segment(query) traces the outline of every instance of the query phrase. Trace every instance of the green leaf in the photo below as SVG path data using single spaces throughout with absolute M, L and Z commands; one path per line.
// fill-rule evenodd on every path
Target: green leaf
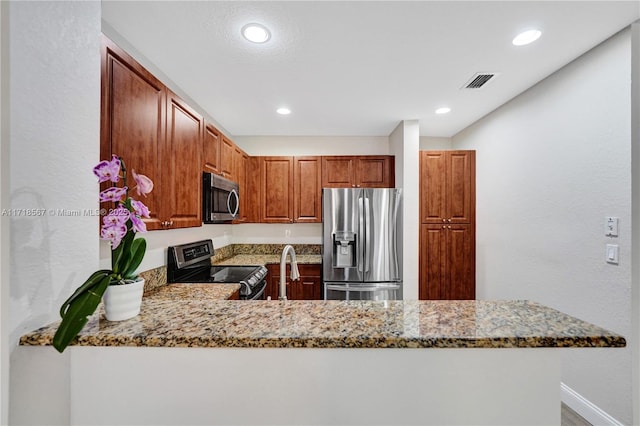
M 131 247 L 130 253 L 131 255 L 128 263 L 125 267 L 122 272 L 123 278 L 127 279 L 131 279 L 135 277 L 135 273 L 141 262 L 145 254 L 146 248 L 146 240 L 143 238 L 138 238 L 133 241 Z
M 105 291 L 111 281 L 113 274 L 104 274 L 96 286 L 88 288 L 74 299 L 70 304 L 53 338 L 53 346 L 61 353 L 78 334 L 88 321 L 88 316 L 92 315 L 95 311 L 100 302 Z
M 115 273 L 122 273 L 125 265 L 129 262 L 130 250 L 132 242 L 135 236 L 133 232 L 129 230 L 125 236 L 122 240 L 120 244 L 116 249 L 112 251 L 112 267 Z M 130 221 L 127 221 L 127 229 L 131 228 Z
M 74 292 L 62 305 L 60 309 L 60 315 L 63 319 L 66 316 L 67 309 L 72 302 L 88 290 L 100 283 L 104 276 L 112 274 L 112 270 L 99 270 L 92 274 L 81 286 L 77 288 Z

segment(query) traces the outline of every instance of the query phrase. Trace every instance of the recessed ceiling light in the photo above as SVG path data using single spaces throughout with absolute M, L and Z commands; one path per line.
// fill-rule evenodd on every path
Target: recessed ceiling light
M 270 36 L 269 30 L 264 26 L 260 24 L 255 23 L 251 23 L 244 26 L 241 31 L 243 36 L 249 41 L 256 43 L 263 43 L 269 40 Z
M 512 41 L 513 45 L 518 46 L 526 45 L 531 43 L 537 40 L 541 35 L 541 31 L 533 29 L 533 30 L 524 31 L 516 36 Z
M 451 110 L 451 108 L 447 107 L 442 107 L 435 110 L 436 115 L 437 114 L 445 114 L 450 112 Z
M 289 109 L 285 107 L 281 107 L 276 110 L 277 113 L 281 115 L 287 115 L 291 113 L 290 109 Z

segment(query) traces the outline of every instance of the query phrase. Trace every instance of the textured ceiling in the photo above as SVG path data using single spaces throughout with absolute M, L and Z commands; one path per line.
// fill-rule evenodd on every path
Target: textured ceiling
M 539 2 L 517 1 L 418 1 L 336 2 L 322 1 L 278 2 L 102 1 L 103 20 L 154 64 L 233 135 L 388 135 L 401 120 L 419 120 L 421 136 L 452 136 L 639 18 L 640 8 L 638 1 L 543 1 Z M 248 22 L 259 22 L 271 29 L 272 39 L 262 46 L 249 43 L 240 36 L 240 28 Z M 512 46 L 511 41 L 518 32 L 533 27 L 541 29 L 544 33 L 536 43 L 521 47 Z M 460 89 L 477 72 L 495 72 L 499 75 L 481 89 L 473 91 Z M 274 111 L 281 106 L 288 106 L 293 112 L 288 116 L 280 116 Z M 453 110 L 447 115 L 435 115 L 435 108 L 447 105 Z

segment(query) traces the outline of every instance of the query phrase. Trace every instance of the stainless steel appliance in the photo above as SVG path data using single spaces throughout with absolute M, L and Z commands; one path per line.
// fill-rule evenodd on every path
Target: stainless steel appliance
M 186 244 L 168 247 L 167 278 L 167 283 L 237 283 L 241 284 L 240 293 L 240 299 L 247 300 L 255 300 L 264 299 L 264 293 L 266 286 L 267 267 L 252 265 L 247 266 L 239 265 L 211 265 L 211 257 L 214 253 L 212 240 L 203 240 Z
M 203 222 L 208 224 L 211 223 L 219 223 L 230 222 L 238 215 L 239 207 L 239 184 L 215 174 L 203 172 Z
M 402 189 L 324 188 L 323 193 L 323 274 L 324 296 L 325 300 L 393 300 L 402 299 Z

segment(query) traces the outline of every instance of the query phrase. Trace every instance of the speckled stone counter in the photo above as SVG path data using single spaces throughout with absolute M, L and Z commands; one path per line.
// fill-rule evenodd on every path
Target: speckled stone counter
M 87 346 L 216 347 L 290 348 L 300 347 L 331 348 L 521 348 L 544 347 L 623 347 L 626 343 L 623 337 L 550 308 L 528 301 L 391 301 L 386 302 L 342 301 L 222 301 L 213 296 L 216 291 L 204 285 L 171 285 L 143 299 L 141 314 L 136 318 L 122 322 L 107 322 L 99 312 L 92 317 L 74 344 Z M 20 345 L 50 345 L 57 323 L 24 335 Z
M 237 254 L 230 257 L 213 262 L 214 264 L 225 265 L 255 265 L 280 264 L 280 255 L 276 254 Z M 322 264 L 322 259 L 321 255 L 309 254 L 296 255 L 297 264 Z M 286 262 L 289 263 L 288 257 Z

